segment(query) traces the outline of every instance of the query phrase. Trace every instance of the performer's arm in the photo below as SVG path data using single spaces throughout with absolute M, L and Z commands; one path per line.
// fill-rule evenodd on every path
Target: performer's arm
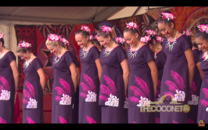
M 193 79 L 195 67 L 195 63 L 193 53 L 191 49 L 189 48 L 185 51 L 185 55 L 188 63 L 188 68 L 189 82 L 190 88 L 191 86 L 191 84 Z
M 154 92 L 154 96 L 156 96 L 157 87 L 158 79 L 158 72 L 156 64 L 154 60 L 150 60 L 148 63 L 148 65 L 151 71 L 151 73 L 153 84 Z
M 102 67 L 100 63 L 100 61 L 98 57 L 95 61 L 97 67 L 99 80 L 101 79 Z
M 78 77 L 78 76 L 75 64 L 72 62 L 69 67 L 70 71 L 71 71 L 71 75 L 74 86 L 74 92 L 76 92 L 77 85 Z
M 126 95 L 124 95 L 126 98 L 128 86 L 129 76 L 129 68 L 128 63 L 126 57 L 121 63 L 121 68 L 122 66 L 123 73 L 124 87 L 124 94 Z
M 19 74 L 15 60 L 12 60 L 10 64 L 12 70 L 15 83 L 15 88 L 17 92 L 18 87 L 19 75 Z
M 40 79 L 40 83 L 43 91 L 43 93 L 45 88 L 46 82 L 46 81 L 43 69 L 41 68 L 40 67 L 37 71 L 38 74 Z

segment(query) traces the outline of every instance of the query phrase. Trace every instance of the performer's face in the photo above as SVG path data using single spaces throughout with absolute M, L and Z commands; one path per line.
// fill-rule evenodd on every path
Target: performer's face
M 162 34 L 163 35 L 167 38 L 168 38 L 172 37 L 173 33 L 174 24 L 172 22 L 169 24 L 170 23 L 161 22 L 159 23 L 158 24 L 159 33 L 160 31 Z
M 75 39 L 77 43 L 80 47 L 81 48 L 85 47 L 89 41 L 89 36 L 84 37 L 86 36 L 84 36 L 80 33 L 75 35 Z
M 58 45 L 56 46 L 50 45 L 45 46 L 47 47 L 50 52 L 56 54 L 57 55 L 58 54 L 58 50 L 60 46 Z
M 124 33 L 124 38 L 127 44 L 129 44 L 131 46 L 135 46 L 138 41 L 138 37 L 139 37 L 138 33 L 136 33 L 134 34 L 129 31 L 125 32 Z
M 107 38 L 102 37 L 104 36 L 100 36 L 98 37 L 97 38 L 97 39 L 103 47 L 108 47 L 111 39 L 109 35 Z
M 208 51 L 208 44 L 207 40 L 203 39 L 200 35 L 200 37 L 196 37 L 195 40 L 195 42 L 198 46 L 199 50 L 202 50 L 204 53 L 207 49 Z
M 17 53 L 17 56 L 24 60 L 31 58 L 30 57 L 28 50 L 26 53 L 21 52 Z

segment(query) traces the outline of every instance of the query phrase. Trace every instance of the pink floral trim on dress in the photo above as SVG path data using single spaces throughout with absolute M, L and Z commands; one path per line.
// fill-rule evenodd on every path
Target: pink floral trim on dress
M 86 119 L 89 124 L 96 124 L 97 122 L 91 117 L 86 115 Z
M 134 96 L 129 97 L 129 101 L 130 101 L 137 104 L 137 106 L 150 106 L 150 102 L 149 89 L 145 81 L 143 80 L 139 77 L 135 76 L 135 82 L 136 82 L 138 86 L 140 86 L 139 88 L 135 86 L 131 86 L 130 89 L 132 92 Z
M 35 123 L 31 118 L 27 116 L 27 122 L 30 124 L 35 124 Z
M 59 95 L 55 97 L 55 100 L 59 102 L 60 105 L 71 105 L 71 90 L 69 85 L 64 79 L 60 78 L 59 79 L 59 83 L 64 87 L 62 88 L 58 86 L 55 87 L 55 89 L 58 94 Z
M 160 119 L 156 117 L 155 118 L 155 122 L 158 124 L 160 124 Z
M 67 124 L 69 123 L 65 120 L 67 119 L 65 119 L 61 116 L 59 116 L 59 122 L 62 124 Z
M 35 98 L 35 91 L 33 85 L 31 84 L 27 81 L 26 80 L 25 84 L 27 88 L 29 91 L 28 91 L 25 89 L 23 89 L 23 103 L 28 105 L 26 107 L 26 108 L 33 109 L 37 108 L 37 102 Z
M 4 119 L 0 117 L 0 124 L 7 124 L 7 123 Z
M 202 91 L 204 95 L 205 98 L 200 100 L 201 105 L 205 107 L 205 111 L 208 112 L 208 88 L 203 88 Z M 207 82 L 208 84 L 208 79 Z
M 0 83 L 1 81 L 0 88 L 0 100 L 5 100 L 6 101 L 10 100 L 10 87 L 8 81 L 2 76 L 0 76 Z
M 106 86 L 103 84 L 102 83 L 100 87 L 101 89 L 101 93 L 99 97 L 100 100 L 106 101 L 105 104 L 107 106 L 118 107 L 119 105 L 119 98 L 117 98 L 116 90 L 117 92 L 116 87 L 114 81 L 108 77 L 109 76 L 104 75 L 104 79 L 108 86 Z
M 163 93 L 163 94 L 167 96 L 170 96 L 175 97 L 171 100 L 173 101 L 184 101 L 185 99 L 186 93 L 185 95 L 184 88 L 185 90 L 185 85 L 182 77 L 176 72 L 172 70 L 171 71 L 171 75 L 173 79 L 176 82 L 173 82 L 169 80 L 165 81 L 165 83 L 169 89 L 171 91 L 167 91 Z
M 85 98 L 85 102 L 96 102 L 97 97 L 96 90 L 96 86 L 95 86 L 93 81 L 89 76 L 84 73 L 83 74 L 83 78 L 86 82 L 88 84 L 86 84 L 83 82 L 80 83 L 80 85 L 82 88 L 84 92 L 80 92 L 80 96 L 84 98 Z

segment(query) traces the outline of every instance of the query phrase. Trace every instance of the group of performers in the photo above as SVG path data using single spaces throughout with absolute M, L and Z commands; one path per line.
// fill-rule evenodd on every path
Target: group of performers
M 208 123 L 208 45 L 208 24 L 200 24 L 197 28 L 194 44 L 191 40 L 192 33 L 188 29 L 181 32 L 177 31 L 174 21 L 175 17 L 170 11 L 164 11 L 158 21 L 158 29 L 165 38 L 160 36 L 153 30 L 147 30 L 144 36 L 140 35 L 137 24 L 133 22 L 128 22 L 123 33 L 123 37 L 112 37 L 112 28 L 105 25 L 100 28 L 95 36 L 91 35 L 90 27 L 82 25 L 80 29 L 75 34 L 75 39 L 80 48 L 79 56 L 81 64 L 81 70 L 79 69 L 80 64 L 75 55 L 66 49 L 69 43 L 64 37 L 54 34 L 49 34 L 45 44 L 49 51 L 54 54 L 52 67 L 54 71 L 54 78 L 52 94 L 52 123 L 87 123 L 91 124 L 102 123 L 197 123 L 199 119 Z M 25 41 L 20 41 L 16 52 L 18 56 L 25 60 L 24 69 L 25 77 L 23 89 L 23 123 L 44 123 L 43 116 L 43 100 L 45 83 L 45 79 L 42 62 L 31 52 L 32 45 Z M 18 84 L 18 70 L 16 64 L 16 59 L 13 52 L 5 48 L 3 36 L 2 32 L 0 35 L 0 123 L 14 123 L 14 97 Z M 175 101 L 183 105 L 188 104 L 191 108 L 189 113 L 181 112 L 141 112 L 142 107 L 150 107 L 152 102 L 156 101 L 165 96 L 165 102 L 160 106 L 167 105 L 171 105 L 175 106 L 178 104 L 170 104 L 170 102 Z

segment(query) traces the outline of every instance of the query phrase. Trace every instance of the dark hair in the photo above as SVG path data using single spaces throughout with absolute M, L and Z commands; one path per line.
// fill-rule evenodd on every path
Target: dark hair
M 23 48 L 19 46 L 18 46 L 16 50 L 16 53 L 26 53 L 28 52 L 26 51 L 31 52 L 31 47 L 27 48 Z M 22 42 L 21 40 L 20 42 Z
M 174 21 L 170 19 L 171 20 L 163 19 L 162 16 L 163 18 L 162 13 L 161 15 L 157 22 L 158 23 L 164 22 L 164 23 L 169 25 L 170 26 L 172 22 L 174 25 L 174 29 L 175 27 L 175 22 Z M 164 13 L 171 13 L 171 11 L 167 10 L 165 11 L 162 12 Z
M 78 34 L 82 33 L 80 34 L 85 37 L 90 36 L 89 32 L 84 31 L 80 29 L 77 31 L 76 31 L 75 35 Z
M 199 27 L 196 27 L 196 32 L 195 37 L 200 37 L 200 35 L 203 39 L 208 40 L 208 34 L 205 32 L 199 32 L 201 31 L 197 28 Z M 207 25 L 208 25 L 208 23 L 201 23 L 200 25 L 204 24 Z
M 92 41 L 91 39 L 92 44 L 97 45 L 101 46 L 100 45 L 100 42 L 96 41 L 98 40 L 93 39 Z
M 152 46 L 153 44 L 153 40 L 155 40 L 157 42 L 156 36 L 154 35 L 150 35 L 150 39 L 151 38 L 149 42 L 147 42 L 147 45 L 151 44 Z
M 0 42 L 2 42 L 2 47 L 4 47 L 4 39 L 2 38 L 0 38 Z
M 97 37 L 102 36 L 102 37 L 107 38 L 109 35 L 113 41 L 113 38 L 112 33 L 104 32 L 103 33 L 102 28 L 99 28 L 97 32 Z M 105 26 L 106 26 L 106 25 L 105 24 Z
M 197 48 L 198 48 L 198 45 L 194 42 L 193 46 Z

